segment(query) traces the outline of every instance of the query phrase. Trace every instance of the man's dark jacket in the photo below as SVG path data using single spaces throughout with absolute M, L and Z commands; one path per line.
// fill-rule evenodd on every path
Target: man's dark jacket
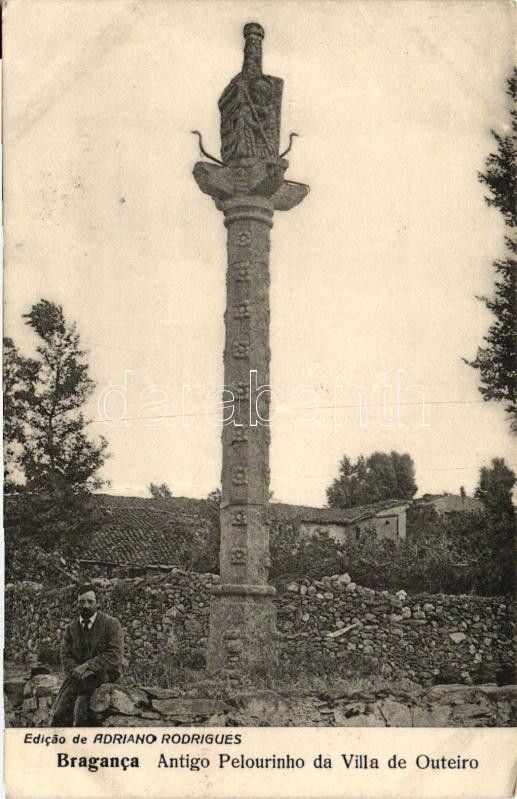
M 123 632 L 120 622 L 115 618 L 99 611 L 89 632 L 82 629 L 79 619 L 66 626 L 62 647 L 62 657 L 64 672 L 71 677 L 74 668 L 78 665 L 86 663 L 90 671 L 94 672 L 96 676 L 115 681 L 121 677 L 123 672 Z

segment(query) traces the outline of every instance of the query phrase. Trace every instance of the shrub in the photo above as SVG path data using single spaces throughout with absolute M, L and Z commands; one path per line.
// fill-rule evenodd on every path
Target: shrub
M 402 588 L 417 593 L 434 593 L 496 595 L 513 594 L 515 583 L 514 553 L 515 537 L 513 516 L 482 512 L 460 512 L 445 518 L 436 514 L 427 518 L 422 530 L 412 530 L 411 536 L 401 541 L 377 540 L 372 532 L 359 541 L 338 543 L 325 532 L 319 532 L 308 539 L 300 536 L 295 525 L 279 524 L 273 532 L 271 546 L 271 580 L 281 591 L 290 580 L 306 577 L 320 578 L 325 575 L 348 572 L 356 582 L 365 587 L 395 591 Z

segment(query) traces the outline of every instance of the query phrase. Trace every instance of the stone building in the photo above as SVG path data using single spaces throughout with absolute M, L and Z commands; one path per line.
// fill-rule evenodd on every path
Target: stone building
M 406 529 L 407 535 L 410 540 L 420 540 L 425 539 L 432 535 L 434 528 L 439 522 L 440 518 L 444 519 L 458 513 L 470 513 L 483 511 L 484 507 L 482 502 L 476 498 L 450 494 L 441 494 L 437 495 L 426 494 L 412 501 L 408 509 Z
M 465 512 L 482 511 L 484 507 L 482 501 L 476 498 L 445 493 L 437 495 L 425 494 L 420 498 L 414 500 L 413 505 L 415 508 L 424 507 L 432 507 L 439 515 L 446 515 L 459 512 Z
M 345 509 L 316 508 L 282 504 L 272 505 L 272 518 L 297 521 L 299 531 L 304 536 L 309 537 L 321 532 L 325 532 L 338 543 L 360 540 L 367 536 L 375 535 L 378 540 L 387 539 L 395 541 L 406 539 L 406 511 L 411 503 L 399 500 L 387 500 L 369 505 Z

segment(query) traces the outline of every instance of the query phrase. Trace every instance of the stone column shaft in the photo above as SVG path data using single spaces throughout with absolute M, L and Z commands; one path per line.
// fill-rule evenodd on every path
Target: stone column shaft
M 227 303 L 225 321 L 224 386 L 233 392 L 235 415 L 230 424 L 223 425 L 222 438 L 223 446 L 220 561 L 221 585 L 212 603 L 207 665 L 210 670 L 223 669 L 238 672 L 243 667 L 271 657 L 274 646 L 275 615 L 271 600 L 275 590 L 267 584 L 269 557 L 269 458 L 270 426 L 259 421 L 268 419 L 270 396 L 259 387 L 269 384 L 269 254 L 273 207 L 266 197 L 236 197 L 220 203 L 228 233 Z
M 257 402 L 258 387 L 269 384 L 269 252 L 273 210 L 269 201 L 256 198 L 236 198 L 224 203 L 225 224 L 228 231 L 227 307 L 225 319 L 224 385 L 231 389 L 236 399 L 235 408 L 237 418 L 223 428 L 222 436 L 223 446 L 220 562 L 222 582 L 264 585 L 267 581 L 269 554 L 268 504 L 269 500 L 269 454 L 270 430 L 257 417 L 257 410 L 263 420 L 268 418 L 268 396 L 263 390 Z

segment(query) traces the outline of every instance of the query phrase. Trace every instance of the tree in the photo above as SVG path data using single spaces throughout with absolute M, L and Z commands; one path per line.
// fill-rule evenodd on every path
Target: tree
M 148 489 L 152 497 L 155 499 L 171 498 L 173 495 L 170 489 L 166 483 L 162 483 L 161 485 L 150 483 Z
M 517 432 L 517 362 L 515 321 L 517 308 L 517 262 L 515 258 L 517 247 L 515 239 L 509 236 L 504 238 L 508 251 L 508 257 L 493 264 L 496 275 L 494 298 L 478 297 L 495 316 L 495 320 L 484 337 L 486 345 L 478 348 L 474 361 L 462 360 L 480 372 L 480 392 L 486 401 L 494 400 L 502 403 L 510 418 L 510 427 L 513 433 Z M 492 131 L 497 144 L 497 152 L 489 155 L 485 163 L 486 171 L 478 175 L 480 181 L 488 186 L 491 196 L 485 198 L 488 205 L 499 209 L 506 225 L 513 233 L 517 224 L 516 186 L 515 165 L 517 154 L 517 113 L 514 108 L 517 97 L 517 69 L 508 81 L 507 93 L 512 100 L 511 121 L 511 134 L 502 136 Z
M 482 501 L 487 511 L 498 517 L 508 515 L 513 516 L 512 490 L 516 482 L 516 475 L 505 463 L 504 459 L 500 458 L 493 458 L 490 467 L 481 467 L 480 472 L 479 481 L 474 494 L 476 498 Z
M 326 490 L 328 503 L 330 507 L 350 507 L 355 504 L 359 504 L 358 500 L 360 489 L 360 484 L 357 469 L 358 464 L 354 464 L 345 454 L 339 464 L 339 477 L 335 479 L 332 485 Z
M 402 498 L 409 499 L 413 497 L 417 490 L 417 486 L 415 481 L 414 466 L 411 456 L 407 453 L 401 454 L 392 451 L 391 456 L 396 482 L 396 491 L 395 498 Z
M 360 455 L 355 464 L 345 455 L 340 462 L 339 469 L 339 475 L 327 490 L 327 498 L 329 506 L 335 508 L 347 508 L 372 503 L 386 499 L 411 499 L 416 492 L 417 488 L 414 473 L 414 464 L 409 454 L 400 454 L 393 451 L 389 454 L 376 451 L 366 458 Z
M 457 578 L 463 580 L 463 593 L 468 590 L 481 595 L 515 594 L 515 521 L 512 514 L 487 508 L 482 512 L 458 512 L 441 521 L 442 531 L 442 543 L 438 542 L 449 562 L 458 567 Z M 459 583 L 454 592 L 462 587 Z
M 94 382 L 90 379 L 85 354 L 81 349 L 75 325 L 66 322 L 61 305 L 42 299 L 23 317 L 39 338 L 35 358 L 27 358 L 20 354 L 11 339 L 4 339 L 4 379 L 9 459 L 9 467 L 18 469 L 21 480 L 15 487 L 19 496 L 6 517 L 6 528 L 21 535 L 37 532 L 40 542 L 52 547 L 66 534 L 74 535 L 87 530 L 92 521 L 89 499 L 90 492 L 107 483 L 97 474 L 108 456 L 106 439 L 101 435 L 97 441 L 88 438 L 87 431 L 88 421 L 81 410 L 94 389 Z
M 88 375 L 88 365 L 84 359 L 85 353 L 81 350 L 75 324 L 67 324 L 61 306 L 42 298 L 24 318 L 41 340 L 36 349 L 39 358 L 30 360 L 18 355 L 17 361 L 21 375 L 25 378 L 25 389 L 18 402 L 21 416 L 19 440 L 22 446 L 18 461 L 24 473 L 27 487 L 35 491 L 60 489 L 70 491 L 92 490 L 101 487 L 106 481 L 96 475 L 106 458 L 107 441 L 102 435 L 98 441 L 92 441 L 86 434 L 87 421 L 81 409 L 94 390 L 94 384 Z M 33 375 L 33 387 L 27 386 L 27 374 Z
M 3 430 L 4 452 L 4 493 L 10 493 L 19 489 L 23 476 L 20 470 L 21 447 L 25 440 L 25 424 L 27 420 L 27 402 L 29 393 L 33 394 L 37 373 L 37 365 L 35 361 L 21 358 L 15 345 L 11 338 L 5 337 L 3 341 Z

